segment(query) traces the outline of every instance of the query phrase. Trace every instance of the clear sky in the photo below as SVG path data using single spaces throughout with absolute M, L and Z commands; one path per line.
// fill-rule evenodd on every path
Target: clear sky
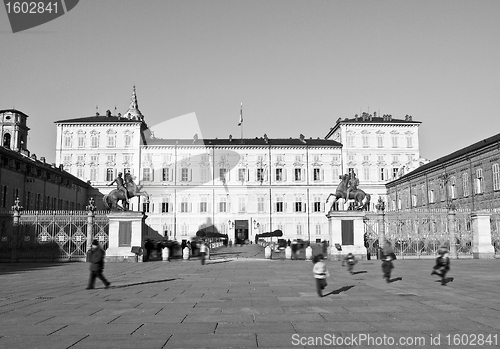
M 0 8 L 0 109 L 16 108 L 29 115 L 30 137 L 27 144 L 31 151 L 53 163 L 55 157 L 56 131 L 54 121 L 94 115 L 97 105 L 102 116 L 107 109 L 124 113 L 129 105 L 133 85 L 136 84 L 139 107 L 149 125 L 195 111 L 204 138 L 240 137 L 239 119 L 240 103 L 243 103 L 244 137 L 260 137 L 265 133 L 271 138 L 305 137 L 323 138 L 338 118 L 352 117 L 361 111 L 375 111 L 402 119 L 407 113 L 422 124 L 419 131 L 421 156 L 433 160 L 500 132 L 499 108 L 500 80 L 500 1 L 374 0 L 359 1 L 283 0 L 172 1 L 166 0 L 83 0 L 66 15 L 29 30 L 12 34 L 5 9 Z

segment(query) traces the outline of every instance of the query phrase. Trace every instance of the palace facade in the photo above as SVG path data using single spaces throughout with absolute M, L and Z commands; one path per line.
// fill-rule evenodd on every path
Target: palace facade
M 255 234 L 282 229 L 285 239 L 320 241 L 328 238 L 328 222 L 324 217 L 325 202 L 328 195 L 336 190 L 341 174 L 354 170 L 360 179 L 360 187 L 372 197 L 371 209 L 374 209 L 378 196 L 386 198 L 385 184 L 405 166 L 419 161 L 418 128 L 420 124 L 407 116 L 405 120 L 394 119 L 390 116 L 378 117 L 365 113 L 359 118 L 339 120 L 324 139 L 305 138 L 302 134 L 298 138 L 270 139 L 266 135 L 252 139 L 199 139 L 195 134 L 192 139 L 156 138 L 149 129 L 139 108 L 134 87 L 129 109 L 122 115 L 105 114 L 57 121 L 56 163 L 63 165 L 65 170 L 84 180 L 89 180 L 94 189 L 89 194 L 97 199 L 98 210 L 104 208 L 104 203 L 98 198 L 114 189 L 108 186 L 119 172 L 131 173 L 147 195 L 131 199 L 131 209 L 145 211 L 148 216 L 146 222 L 155 233 L 177 240 L 189 239 L 202 227 L 213 224 L 217 230 L 233 239 L 253 239 Z

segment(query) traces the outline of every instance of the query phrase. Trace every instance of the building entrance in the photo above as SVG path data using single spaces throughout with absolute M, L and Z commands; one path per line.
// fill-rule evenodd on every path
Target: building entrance
M 234 240 L 235 244 L 244 244 L 247 239 L 248 241 L 249 235 L 248 220 L 235 220 L 235 233 Z

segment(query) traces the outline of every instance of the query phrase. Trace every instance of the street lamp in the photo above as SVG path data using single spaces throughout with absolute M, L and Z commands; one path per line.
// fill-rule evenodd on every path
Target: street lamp
M 228 225 L 229 229 L 230 229 L 234 228 L 235 224 L 235 223 L 230 220 L 228 220 Z
M 258 223 L 254 218 L 253 223 L 254 229 L 258 229 L 260 227 L 260 223 Z

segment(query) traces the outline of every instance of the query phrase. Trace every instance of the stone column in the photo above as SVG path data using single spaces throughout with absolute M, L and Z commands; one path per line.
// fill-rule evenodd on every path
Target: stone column
M 471 215 L 472 221 L 472 227 L 473 239 L 472 248 L 473 258 L 478 259 L 485 259 L 494 258 L 495 254 L 495 251 L 491 241 L 491 232 L 490 213 L 483 211 L 477 211 Z

